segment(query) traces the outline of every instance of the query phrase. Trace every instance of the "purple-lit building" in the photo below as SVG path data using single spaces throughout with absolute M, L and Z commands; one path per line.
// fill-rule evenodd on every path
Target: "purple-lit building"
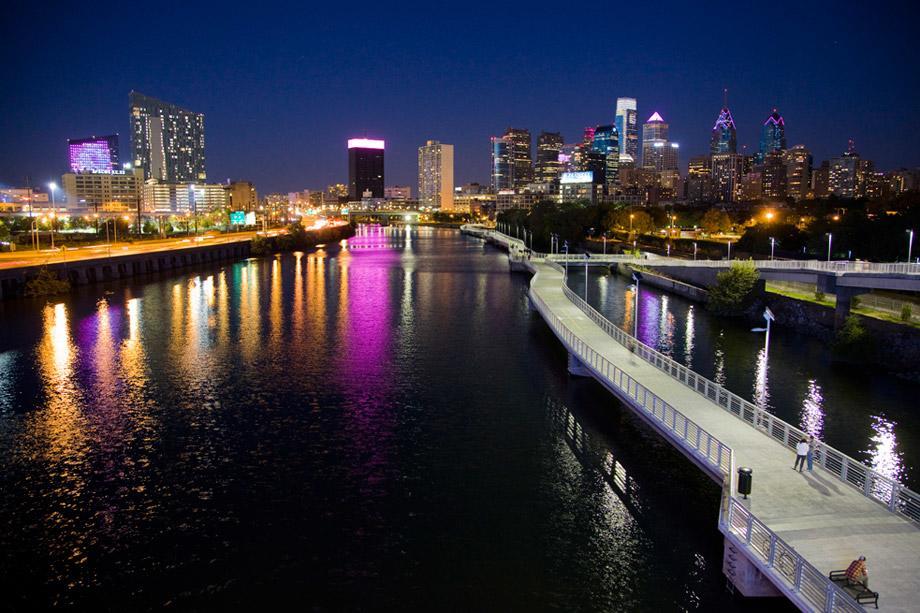
M 118 143 L 118 134 L 97 137 L 93 136 L 86 138 L 68 140 L 69 156 L 69 166 L 72 172 L 109 173 L 116 170 L 120 170 Z

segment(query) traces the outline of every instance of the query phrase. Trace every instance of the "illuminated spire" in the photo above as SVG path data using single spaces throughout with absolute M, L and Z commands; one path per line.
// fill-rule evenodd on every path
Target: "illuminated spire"
M 658 112 L 654 112 L 652 116 L 650 116 L 646 123 L 657 122 L 664 122 L 663 118 L 661 116 Z

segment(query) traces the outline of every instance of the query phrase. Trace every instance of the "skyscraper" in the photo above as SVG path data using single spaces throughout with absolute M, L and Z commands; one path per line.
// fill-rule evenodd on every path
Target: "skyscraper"
M 785 161 L 784 151 L 769 151 L 766 155 L 762 164 L 761 179 L 761 189 L 763 197 L 774 200 L 785 200 L 787 193 L 787 171 Z
M 349 199 L 353 201 L 361 200 L 368 191 L 371 198 L 384 198 L 384 141 L 364 138 L 356 138 L 347 140 L 348 150 L 349 182 Z
M 618 178 L 619 149 L 619 138 L 617 130 L 614 125 L 604 125 L 595 127 L 592 143 L 592 148 L 594 152 L 603 156 L 604 162 L 604 184 L 608 194 L 614 193 Z
M 774 107 L 772 114 L 768 116 L 761 129 L 760 145 L 756 160 L 756 163 L 763 164 L 767 155 L 772 152 L 782 151 L 786 149 L 786 141 L 784 121 L 782 117 Z
M 533 164 L 531 140 L 530 132 L 526 129 L 508 128 L 503 137 L 509 143 L 512 168 L 512 188 L 521 189 L 533 181 Z
M 643 151 L 642 168 L 659 171 L 674 170 L 678 169 L 678 144 L 669 142 L 669 126 L 656 111 L 643 126 Z
M 737 153 L 737 141 L 735 125 L 730 111 L 727 105 L 727 91 L 726 89 L 724 104 L 712 129 L 710 148 L 710 154 L 716 154 Z
M 174 183 L 204 181 L 206 177 L 205 166 L 204 115 L 183 109 L 175 105 L 132 91 L 129 96 L 134 165 L 144 170 L 144 178 Z
M 624 164 L 637 163 L 639 148 L 637 114 L 637 102 L 635 98 L 617 97 L 615 123 L 619 137 L 619 162 Z
M 110 173 L 121 169 L 119 161 L 118 134 L 99 137 L 94 136 L 86 138 L 68 140 L 69 160 L 69 165 L 72 172 Z
M 564 144 L 563 136 L 557 132 L 541 132 L 538 137 L 537 145 L 536 171 L 535 176 L 536 180 L 543 183 L 554 183 L 558 181 L 560 175 L 563 170 L 563 164 L 560 158 Z
M 690 202 L 695 203 L 712 202 L 712 175 L 711 177 L 712 163 L 709 155 L 691 157 L 688 165 L 687 184 L 687 198 Z
M 491 137 L 491 185 L 493 193 L 498 193 L 501 191 L 513 189 L 513 168 L 511 154 L 511 145 L 510 141 L 502 137 Z
M 839 197 L 848 198 L 856 198 L 865 196 L 868 176 L 874 169 L 872 161 L 861 158 L 855 147 L 854 142 L 851 138 L 848 142 L 848 150 L 840 156 L 832 159 L 829 164 L 828 185 L 829 192 Z
M 808 150 L 804 145 L 797 145 L 785 151 L 785 157 L 787 181 L 787 195 L 797 201 L 804 199 L 808 194 L 810 190 L 810 186 L 812 169 L 812 156 Z
M 454 209 L 454 151 L 453 145 L 443 144 L 435 140 L 428 140 L 424 146 L 418 148 L 418 169 L 419 205 L 438 208 L 444 211 L 450 211 Z
M 711 172 L 714 200 L 718 202 L 735 202 L 739 191 L 744 168 L 744 156 L 734 153 L 720 153 L 711 155 Z

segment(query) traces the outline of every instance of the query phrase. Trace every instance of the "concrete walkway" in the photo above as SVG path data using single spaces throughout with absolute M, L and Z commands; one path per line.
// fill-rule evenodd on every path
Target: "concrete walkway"
M 890 512 L 885 508 L 818 467 L 810 474 L 793 471 L 794 454 L 779 443 L 730 414 L 703 396 L 637 357 L 607 334 L 566 297 L 562 288 L 562 274 L 547 264 L 534 262 L 529 265 L 538 272 L 531 283 L 531 291 L 584 342 L 732 449 L 736 465 L 753 468 L 753 494 L 744 504 L 765 524 L 823 573 L 846 568 L 859 554 L 867 557 L 871 589 L 880 593 L 879 608 L 886 611 L 920 611 L 920 528 L 915 524 Z

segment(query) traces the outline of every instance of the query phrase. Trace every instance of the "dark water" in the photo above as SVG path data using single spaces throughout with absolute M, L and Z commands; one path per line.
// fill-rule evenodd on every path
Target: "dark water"
M 915 490 L 920 489 L 920 415 L 917 411 L 920 385 L 874 370 L 833 363 L 827 346 L 817 340 L 780 327 L 772 327 L 769 351 L 765 351 L 764 334 L 752 332 L 750 323 L 711 316 L 702 304 L 697 304 L 641 284 L 639 307 L 639 336 L 644 342 L 804 430 Z M 632 331 L 634 327 L 635 296 L 631 281 L 616 275 L 589 271 L 588 301 L 612 321 Z M 573 268 L 568 281 L 572 288 L 583 296 L 585 285 L 584 267 Z
M 476 610 L 724 610 L 736 608 L 720 573 L 722 544 L 716 528 L 718 488 L 620 406 L 593 381 L 568 378 L 564 351 L 526 301 L 527 277 L 509 274 L 506 255 L 452 230 L 376 230 L 316 252 L 228 264 L 135 284 L 88 287 L 57 304 L 23 301 L 0 304 L 0 587 L 5 609 L 32 610 L 54 605 L 117 611 L 153 609 Z

